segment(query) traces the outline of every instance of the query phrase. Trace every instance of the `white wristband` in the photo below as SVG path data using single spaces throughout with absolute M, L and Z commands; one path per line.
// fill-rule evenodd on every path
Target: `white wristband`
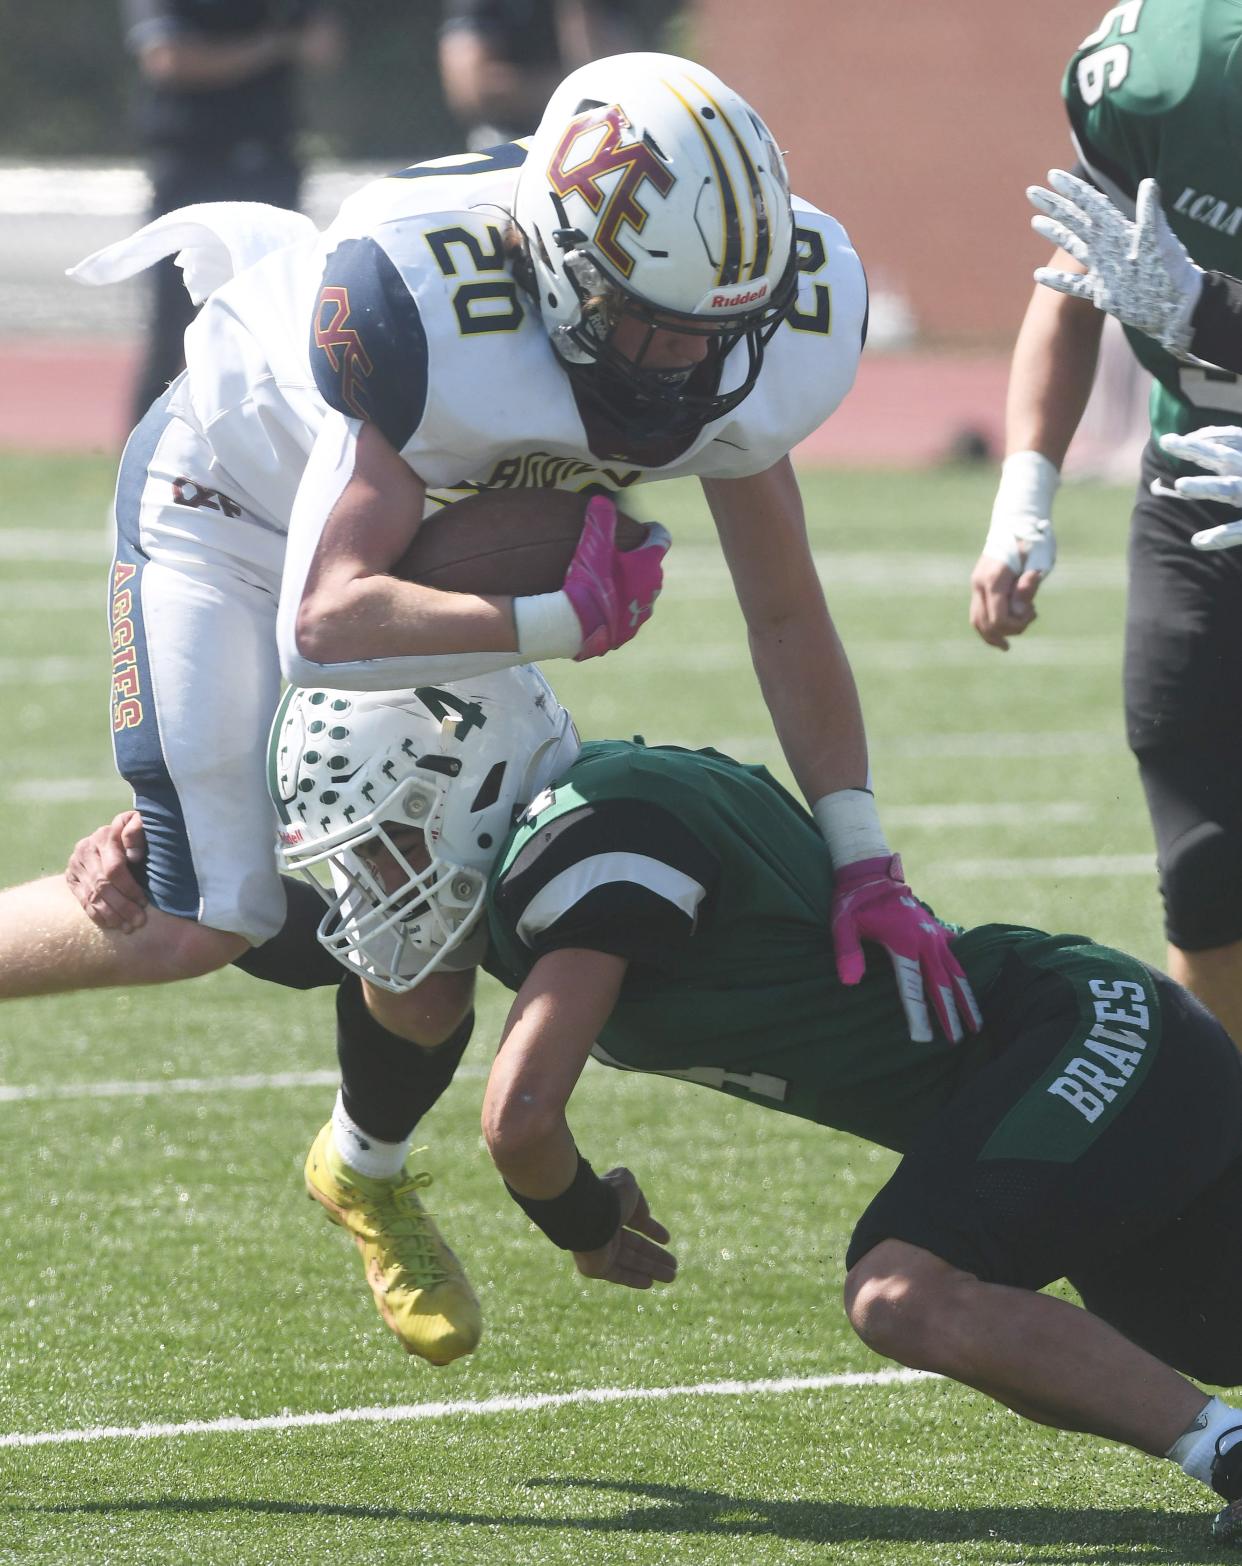
M 860 789 L 845 789 L 823 796 L 812 805 L 812 814 L 829 850 L 833 865 L 838 868 L 864 859 L 892 855 L 880 823 L 873 796 L 869 791 Z
M 583 641 L 581 625 L 568 595 L 562 590 L 544 594 L 515 597 L 512 602 L 519 652 L 526 661 L 557 657 L 572 658 L 579 652 Z
M 1000 481 L 992 509 L 989 529 L 982 551 L 985 556 L 1000 561 L 1017 575 L 1028 567 L 1048 573 L 1055 562 L 1056 546 L 1051 524 L 1052 504 L 1060 482 L 1060 474 L 1056 466 L 1042 454 L 1032 449 L 1011 453 L 1003 462 Z
M 1049 517 L 1061 479 L 1060 472 L 1054 463 L 1041 453 L 1033 450 L 1020 450 L 1004 458 L 993 514 L 1002 509 L 1010 515 L 1027 515 L 1041 520 Z

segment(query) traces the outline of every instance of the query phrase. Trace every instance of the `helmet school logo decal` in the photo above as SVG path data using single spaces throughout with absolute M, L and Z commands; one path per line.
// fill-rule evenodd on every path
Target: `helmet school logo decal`
M 325 354 L 338 384 L 343 401 L 358 418 L 366 420 L 371 417 L 365 381 L 372 373 L 373 364 L 356 328 L 349 326 L 350 308 L 348 289 L 342 286 L 326 286 L 321 290 L 314 319 L 314 343 Z
M 646 141 L 622 139 L 633 126 L 617 104 L 585 112 L 571 120 L 553 154 L 547 172 L 551 187 L 560 198 L 577 193 L 599 218 L 592 241 L 601 253 L 625 278 L 630 275 L 636 262 L 618 241 L 621 226 L 628 223 L 637 234 L 644 228 L 649 213 L 637 197 L 643 183 L 649 181 L 660 196 L 668 196 L 676 177 Z M 615 174 L 619 175 L 606 194 L 600 180 Z

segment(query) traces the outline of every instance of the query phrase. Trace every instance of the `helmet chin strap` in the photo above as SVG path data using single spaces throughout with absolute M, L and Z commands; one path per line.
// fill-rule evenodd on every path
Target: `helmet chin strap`
M 555 328 L 549 336 L 555 353 L 563 361 L 571 364 L 586 366 L 595 363 L 595 358 L 577 339 L 574 328 L 563 325 Z
M 668 399 L 677 396 L 692 380 L 700 364 L 660 368 L 646 368 L 642 361 L 658 325 L 649 321 L 647 337 L 637 358 L 624 369 L 617 363 L 618 353 L 609 346 L 616 317 L 609 318 L 605 300 L 612 295 L 619 313 L 624 301 L 588 254 L 578 247 L 585 237 L 577 230 L 562 229 L 556 233 L 565 253 L 565 285 L 573 288 L 579 306 L 576 320 L 553 328 L 549 335 L 555 354 L 567 365 L 591 372 L 598 378 L 593 394 L 613 416 L 618 415 L 640 438 L 668 433 L 672 411 Z M 603 322 L 594 316 L 603 311 Z
M 702 366 L 694 366 L 686 379 L 670 382 L 635 373 L 622 380 L 613 364 L 596 360 L 588 365 L 571 367 L 570 374 L 581 378 L 576 382 L 582 394 L 593 403 L 607 421 L 630 437 L 639 440 L 677 438 L 697 433 L 713 416 L 711 411 L 684 406 L 681 396 Z

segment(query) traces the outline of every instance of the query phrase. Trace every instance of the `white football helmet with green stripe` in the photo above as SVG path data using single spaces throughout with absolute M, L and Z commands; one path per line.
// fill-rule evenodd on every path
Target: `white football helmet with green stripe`
M 407 991 L 436 969 L 469 966 L 481 955 L 481 917 L 488 873 L 520 808 L 573 761 L 579 745 L 572 721 L 536 667 L 522 666 L 443 686 L 366 693 L 290 688 L 274 720 L 269 749 L 269 788 L 278 813 L 278 856 L 283 869 L 309 878 L 328 904 L 318 938 L 345 966 L 383 989 Z

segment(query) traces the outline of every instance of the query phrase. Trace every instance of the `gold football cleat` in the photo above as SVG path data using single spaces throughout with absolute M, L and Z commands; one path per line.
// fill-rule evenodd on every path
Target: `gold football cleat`
M 323 1206 L 331 1219 L 352 1234 L 363 1258 L 366 1277 L 381 1316 L 409 1352 L 440 1366 L 473 1351 L 481 1336 L 481 1306 L 454 1252 L 446 1245 L 416 1192 L 431 1185 L 431 1174 L 405 1172 L 391 1179 L 368 1178 L 349 1167 L 336 1151 L 330 1122 L 319 1132 L 306 1159 L 305 1176 L 308 1194 Z

